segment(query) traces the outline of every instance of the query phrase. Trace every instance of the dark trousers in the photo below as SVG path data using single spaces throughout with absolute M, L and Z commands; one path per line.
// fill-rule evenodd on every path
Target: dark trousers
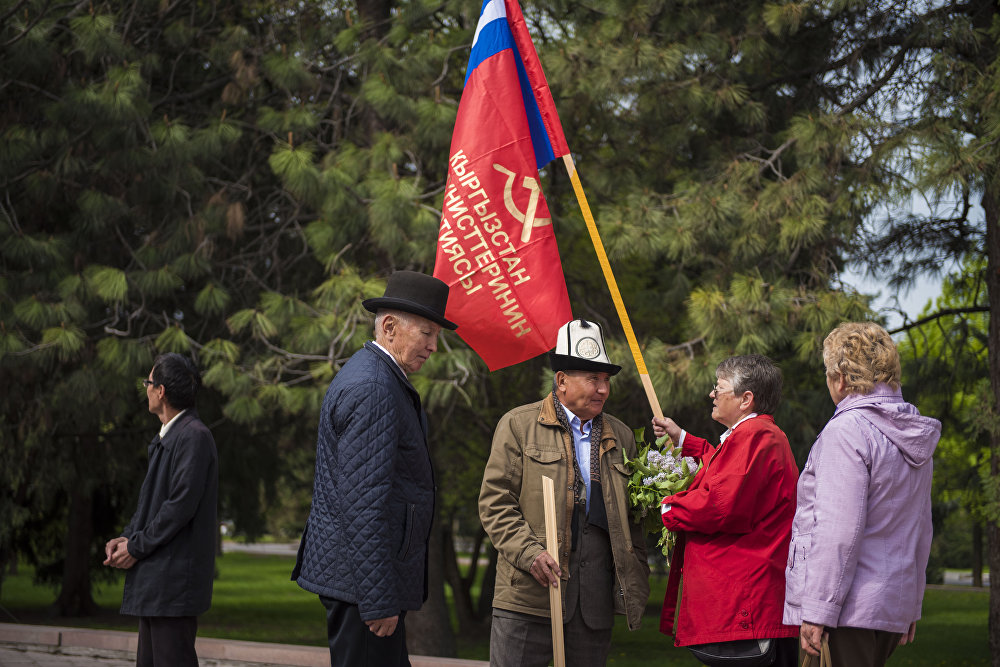
M 799 649 L 800 641 L 798 637 L 785 638 L 775 639 L 776 645 L 776 655 L 773 667 L 799 667 L 800 663 L 799 658 Z
M 198 660 L 195 649 L 195 641 L 197 629 L 197 616 L 187 617 L 140 617 L 136 663 L 137 667 L 198 667 Z
M 545 667 L 552 661 L 553 655 L 551 624 L 548 618 L 494 609 L 492 619 L 490 650 L 490 667 Z M 563 634 L 566 665 L 572 667 L 602 667 L 607 663 L 613 629 L 592 630 L 586 624 L 578 609 L 563 626 Z
M 410 667 L 406 645 L 404 620 L 405 612 L 401 613 L 394 633 L 388 637 L 377 637 L 361 618 L 358 606 L 338 600 L 320 596 L 320 600 L 326 609 L 328 641 L 330 649 L 332 667 Z
M 826 628 L 829 635 L 829 644 L 833 667 L 881 667 L 886 663 L 897 646 L 902 634 L 869 629 L 846 627 Z

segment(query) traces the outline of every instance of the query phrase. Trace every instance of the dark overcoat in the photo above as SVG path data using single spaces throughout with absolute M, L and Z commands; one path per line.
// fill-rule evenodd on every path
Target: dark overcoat
M 141 488 L 136 512 L 122 534 L 128 541 L 128 551 L 138 562 L 127 571 L 121 614 L 149 617 L 196 616 L 208 610 L 211 602 L 217 534 L 218 463 L 216 446 L 212 434 L 192 408 L 180 415 L 162 440 L 157 434 L 149 446 L 149 464 L 147 474 Z
M 362 620 L 386 618 L 419 608 L 426 597 L 426 564 L 428 540 L 434 509 L 434 481 L 426 437 L 426 418 L 417 392 L 391 357 L 369 341 L 347 361 L 329 386 L 320 414 L 312 505 L 291 578 L 306 590 L 358 606 Z

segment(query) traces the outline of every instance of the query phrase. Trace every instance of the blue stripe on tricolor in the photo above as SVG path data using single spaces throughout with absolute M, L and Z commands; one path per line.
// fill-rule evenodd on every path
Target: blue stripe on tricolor
M 466 74 L 465 85 L 468 85 L 469 77 L 483 62 L 507 49 L 512 49 L 516 63 L 522 98 L 528 121 L 536 161 L 536 165 L 539 169 L 554 159 L 554 152 L 546 130 L 519 53 L 514 42 L 508 22 L 504 0 L 484 0 L 476 30 Z

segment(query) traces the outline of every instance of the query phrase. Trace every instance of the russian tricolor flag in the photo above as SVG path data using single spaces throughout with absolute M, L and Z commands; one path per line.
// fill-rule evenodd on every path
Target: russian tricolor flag
M 434 275 L 451 285 L 446 317 L 459 324 L 458 333 L 494 370 L 529 359 L 554 347 L 558 328 L 573 318 L 548 207 L 541 190 L 538 169 L 569 151 L 549 88 L 516 0 L 485 0 L 477 26 L 451 146 Z

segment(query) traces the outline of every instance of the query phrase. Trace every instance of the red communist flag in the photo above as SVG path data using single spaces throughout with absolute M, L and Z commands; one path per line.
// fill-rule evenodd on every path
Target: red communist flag
M 451 286 L 445 317 L 459 325 L 458 334 L 482 357 L 491 371 L 518 363 L 554 348 L 558 327 L 573 319 L 550 215 L 540 184 L 538 168 L 569 152 L 548 86 L 516 0 L 485 0 L 476 31 L 451 146 L 434 275 Z

